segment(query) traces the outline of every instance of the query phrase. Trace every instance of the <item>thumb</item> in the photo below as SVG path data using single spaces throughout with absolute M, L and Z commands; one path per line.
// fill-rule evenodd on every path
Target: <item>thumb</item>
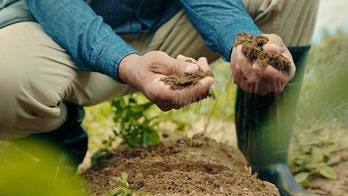
M 182 55 L 178 55 L 175 60 L 176 60 L 175 64 L 173 67 L 173 72 L 177 74 L 182 74 L 186 72 L 195 72 L 199 70 L 200 69 L 198 65 L 198 63 L 194 58 L 188 57 Z

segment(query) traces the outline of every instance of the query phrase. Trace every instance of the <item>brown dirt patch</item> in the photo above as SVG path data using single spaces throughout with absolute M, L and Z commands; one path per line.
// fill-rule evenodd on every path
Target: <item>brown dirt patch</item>
M 185 137 L 173 136 L 168 138 L 164 138 L 160 144 L 149 148 L 143 148 L 139 147 L 127 150 L 118 148 L 102 157 L 97 165 L 87 170 L 84 174 L 94 195 L 104 195 L 114 188 L 121 186 L 120 182 L 116 181 L 113 177 L 120 177 L 122 172 L 128 173 L 128 181 L 131 188 L 144 192 L 150 195 L 268 195 L 279 195 L 278 191 L 274 185 L 257 179 L 255 175 L 251 175 L 249 170 L 245 168 L 246 164 L 246 160 L 240 151 L 230 146 L 219 143 L 200 134 L 194 136 L 191 140 Z
M 234 45 L 235 46 L 242 44 L 242 51 L 245 56 L 252 62 L 255 63 L 255 62 L 260 63 L 260 64 L 265 66 L 270 65 L 274 67 L 274 68 L 283 72 L 287 72 L 289 73 L 291 69 L 291 62 L 285 57 L 281 54 L 276 53 L 266 52 L 263 50 L 262 46 L 266 44 L 269 40 L 266 36 L 260 35 L 250 35 L 246 33 L 242 33 L 244 34 L 238 34 L 235 42 Z

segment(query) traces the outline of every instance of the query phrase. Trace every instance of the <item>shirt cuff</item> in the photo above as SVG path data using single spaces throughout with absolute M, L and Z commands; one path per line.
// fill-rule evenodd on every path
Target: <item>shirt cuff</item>
M 253 20 L 249 17 L 242 17 L 232 21 L 231 23 L 225 24 L 218 29 L 219 35 L 218 33 L 217 42 L 217 50 L 221 53 L 223 60 L 228 61 L 229 63 L 232 50 L 237 34 L 241 33 L 256 34 L 263 34 L 263 33 L 256 25 Z
M 109 39 L 105 39 L 103 45 L 102 43 L 93 55 L 92 58 L 95 65 L 92 67 L 94 67 L 94 71 L 99 72 L 105 74 L 109 76 L 118 82 L 123 83 L 118 74 L 118 69 L 119 65 L 122 60 L 122 59 L 131 54 L 140 54 L 139 52 L 127 44 L 124 40 L 117 36 L 113 36 Z

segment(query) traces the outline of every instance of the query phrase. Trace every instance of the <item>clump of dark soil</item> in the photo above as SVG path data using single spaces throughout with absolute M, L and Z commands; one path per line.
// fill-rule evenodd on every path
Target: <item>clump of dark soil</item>
M 276 69 L 280 71 L 289 73 L 291 70 L 291 62 L 285 57 L 282 54 L 267 52 L 263 50 L 262 46 L 266 44 L 269 40 L 266 36 L 260 35 L 250 35 L 246 33 L 242 33 L 244 34 L 238 34 L 235 42 L 234 45 L 235 46 L 242 44 L 242 51 L 245 56 L 252 62 L 255 63 L 255 62 L 259 63 L 264 66 L 270 65 L 274 67 Z
M 115 180 L 114 177 L 120 177 L 122 172 L 128 173 L 128 181 L 131 189 L 134 189 L 150 195 L 266 195 L 280 195 L 277 189 L 273 184 L 257 179 L 246 167 L 247 163 L 241 152 L 230 146 L 219 143 L 202 135 L 197 135 L 190 139 L 185 137 L 173 136 L 162 139 L 162 142 L 158 145 L 146 148 L 139 147 L 132 149 L 123 149 L 119 148 L 112 151 L 101 158 L 98 164 L 87 170 L 84 174 L 94 195 L 105 195 L 109 191 L 122 185 L 119 181 Z
M 213 75 L 211 71 L 205 71 L 200 69 L 196 72 L 186 72 L 182 74 L 173 74 L 163 78 L 160 80 L 162 81 L 167 85 L 169 85 L 172 90 L 180 90 L 189 87 L 189 86 L 196 85 L 199 81 L 205 77 L 209 76 L 213 77 Z
M 179 90 L 190 87 L 190 86 L 197 85 L 200 80 L 208 76 L 209 76 L 213 77 L 213 73 L 210 71 L 205 71 L 201 69 L 200 69 L 196 72 L 186 72 L 182 74 L 173 74 L 166 77 L 160 79 L 165 83 L 165 84 L 169 86 L 171 90 Z M 202 99 L 210 97 L 215 98 L 213 91 L 209 89 L 200 99 Z

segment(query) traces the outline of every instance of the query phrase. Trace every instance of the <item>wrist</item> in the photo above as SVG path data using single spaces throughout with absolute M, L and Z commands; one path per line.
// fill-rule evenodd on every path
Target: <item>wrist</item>
M 134 63 L 131 62 L 133 62 L 138 58 L 141 56 L 137 54 L 132 54 L 128 55 L 122 59 L 118 67 L 118 74 L 120 81 L 126 84 L 129 84 L 129 75 L 131 68 Z

